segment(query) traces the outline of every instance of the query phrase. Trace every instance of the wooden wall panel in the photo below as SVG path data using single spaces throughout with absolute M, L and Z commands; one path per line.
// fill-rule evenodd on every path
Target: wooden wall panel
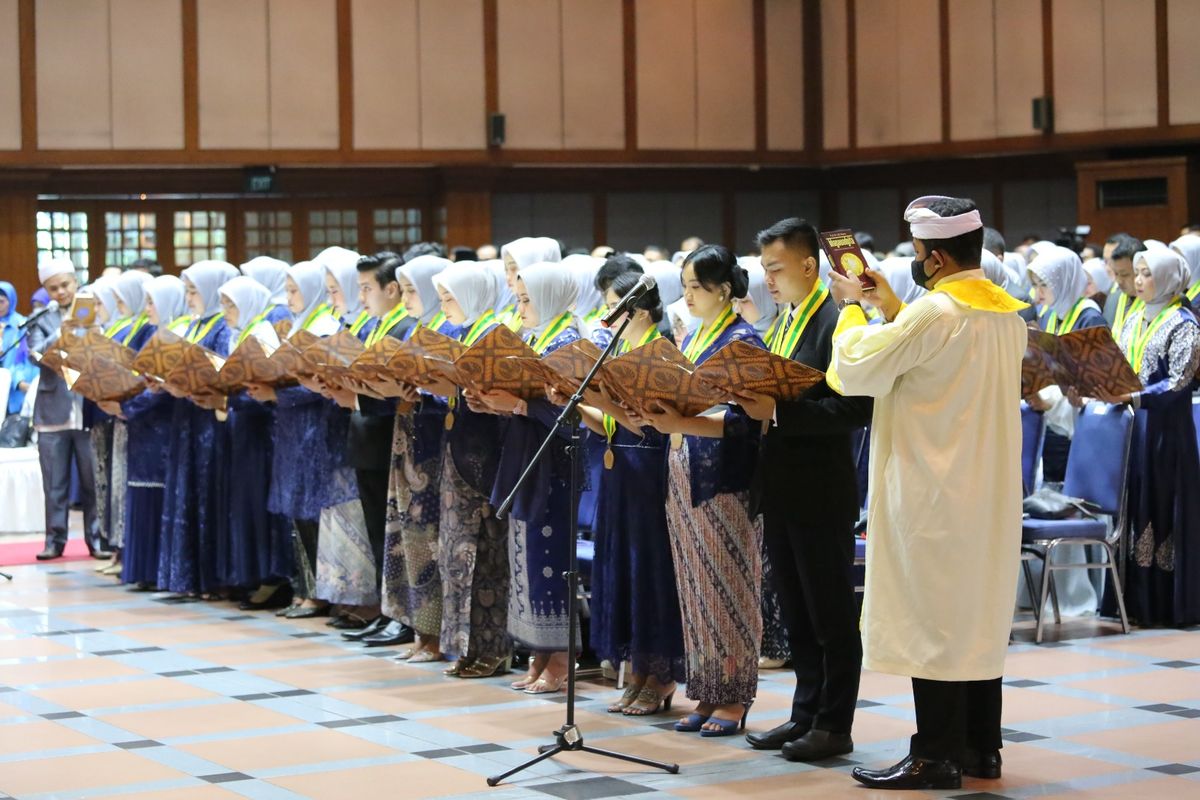
M 18 307 L 23 314 L 31 311 L 31 296 L 40 286 L 37 273 L 36 221 L 37 195 L 34 191 L 17 192 L 7 191 L 0 194 L 0 264 L 5 265 L 4 278 L 12 283 L 18 295 Z
M 497 22 L 499 111 L 506 116 L 506 148 L 558 149 L 563 147 L 562 17 L 560 0 L 501 0 L 497 7 Z
M 625 129 L 623 41 L 624 37 L 622 0 L 562 0 L 562 42 L 563 134 L 565 148 L 623 148 L 625 144 Z
M 935 46 L 911 47 L 910 43 L 923 41 L 936 42 L 940 29 L 938 0 L 893 0 L 896 8 L 897 25 L 891 34 L 891 44 L 897 65 L 898 87 L 892 112 L 898 122 L 898 144 L 936 142 L 942 139 L 942 103 L 940 52 Z
M 1104 128 L 1104 0 L 1054 0 L 1052 7 L 1053 41 L 1054 107 L 1055 130 L 1062 132 L 1098 130 Z M 1119 50 L 1123 54 L 1132 42 L 1126 42 Z M 1153 46 L 1153 37 L 1146 44 Z M 1153 91 L 1152 85 L 1146 90 Z
M 1104 56 L 1104 94 L 1105 128 L 1151 127 L 1157 123 L 1155 0 L 1103 0 L 1104 18 L 1104 36 L 1101 50 Z
M 696 102 L 697 106 L 696 147 L 702 150 L 749 150 L 755 148 L 755 102 L 753 0 L 703 0 L 696 3 Z
M 766 43 L 767 148 L 773 150 L 803 150 L 805 145 L 804 112 L 804 88 L 803 51 L 804 45 L 803 4 L 792 0 L 766 0 Z
M 110 75 L 109 0 L 39 0 L 36 4 L 36 59 L 39 147 L 43 149 L 109 149 L 112 145 Z
M 848 27 L 846 6 L 843 0 L 821 0 L 821 69 L 823 109 L 823 145 L 825 149 L 839 149 L 848 147 L 850 143 L 849 102 L 849 66 L 846 45 L 848 38 Z
M 482 0 L 419 0 L 419 42 L 431 44 L 420 48 L 421 115 L 422 147 L 428 149 L 482 149 L 486 147 L 486 112 L 483 43 L 483 17 Z
M 339 115 L 336 8 L 335 0 L 268 0 L 269 74 L 270 109 L 269 120 L 271 148 L 337 148 L 339 143 Z
M 21 147 L 21 126 L 22 122 L 20 88 L 20 65 L 18 19 L 18 0 L 0 0 L 0 150 L 15 150 Z
M 951 110 L 950 135 L 952 140 L 976 140 L 997 136 L 996 73 L 997 69 L 994 34 L 994 0 L 950 0 L 948 5 L 949 41 L 949 82 Z
M 1044 94 L 1044 66 L 1042 34 L 1042 0 L 995 0 L 996 105 L 997 136 L 1033 135 L 1031 100 Z
M 202 149 L 245 148 L 266 149 L 270 147 L 269 113 L 267 0 L 197 0 L 199 144 Z
M 181 149 L 184 145 L 184 123 L 182 33 L 182 8 L 180 0 L 110 0 L 112 92 L 112 146 L 117 149 Z
M 353 145 L 355 149 L 418 149 L 420 145 L 420 105 L 417 0 L 352 0 Z
M 696 147 L 696 62 L 695 9 L 694 0 L 636 0 L 637 115 L 637 140 L 639 149 L 691 149 Z
M 857 146 L 862 147 L 874 147 L 900 143 L 899 122 L 896 114 L 899 91 L 899 41 L 897 35 L 899 20 L 899 10 L 895 0 L 856 0 L 856 72 L 850 78 L 855 81 L 856 91 Z M 929 98 L 921 107 L 934 106 Z M 908 47 L 905 52 L 914 52 L 920 48 Z M 906 113 L 919 113 L 914 109 L 909 108 Z
M 1200 74 L 1200 31 L 1200 4 L 1192 0 L 1167 0 L 1168 13 L 1169 115 L 1171 124 L 1200 123 L 1200 82 L 1196 79 Z

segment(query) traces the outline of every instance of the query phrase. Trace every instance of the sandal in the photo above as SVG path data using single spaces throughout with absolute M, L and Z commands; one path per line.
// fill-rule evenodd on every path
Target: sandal
M 474 658 L 464 656 L 452 662 L 447 668 L 443 670 L 443 674 L 447 676 L 459 677 L 463 677 L 462 672 L 469 668 L 475 662 Z
M 477 659 L 473 659 L 472 662 L 458 671 L 458 676 L 465 679 L 472 679 L 487 678 L 506 673 L 511 669 L 511 655 L 509 656 Z
M 567 676 L 566 673 L 560 676 L 547 678 L 544 671 L 542 676 L 524 690 L 524 693 L 532 695 L 551 694 L 561 691 L 564 687 Z
M 442 654 L 438 651 L 426 649 L 422 649 L 413 654 L 407 659 L 409 663 L 429 663 L 443 660 Z
M 510 688 L 523 691 L 536 682 L 544 669 L 550 658 L 549 654 L 533 654 L 530 659 L 528 670 L 526 674 L 522 679 L 510 684 Z
M 709 721 L 712 715 L 707 715 L 696 712 L 693 712 L 675 723 L 674 730 L 678 732 L 696 732 L 701 731 L 702 726 Z
M 641 685 L 631 683 L 625 687 L 624 692 L 619 700 L 609 705 L 607 709 L 607 713 L 622 713 L 638 698 L 643 688 Z
M 661 693 L 658 688 L 650 687 L 644 687 L 638 694 L 636 700 L 625 708 L 622 713 L 628 716 L 645 716 L 657 714 L 661 711 L 669 712 L 671 707 L 676 689 L 672 687 L 669 692 Z
M 699 732 L 702 737 L 721 737 L 734 735 L 745 729 L 750 703 L 746 703 L 740 720 L 728 720 L 720 718 L 714 716 L 710 717 L 706 724 L 716 725 L 719 728 L 715 730 L 702 728 Z

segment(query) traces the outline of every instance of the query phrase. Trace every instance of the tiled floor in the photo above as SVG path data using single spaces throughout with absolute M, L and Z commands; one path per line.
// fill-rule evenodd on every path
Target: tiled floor
M 393 660 L 394 651 L 364 651 L 330 632 L 319 620 L 286 623 L 269 614 L 246 614 L 225 603 L 167 604 L 157 595 L 132 593 L 100 577 L 83 563 L 17 567 L 13 583 L 0 582 L 0 798 L 144 798 L 148 800 L 423 797 L 588 798 L 665 795 L 700 798 L 874 797 L 847 774 L 855 764 L 888 764 L 904 753 L 913 724 L 907 679 L 864 673 L 853 757 L 817 766 L 798 765 L 748 748 L 741 738 L 706 740 L 670 732 L 667 717 L 636 720 L 603 712 L 615 690 L 600 684 L 582 684 L 578 724 L 593 745 L 682 765 L 678 776 L 589 755 L 573 754 L 537 765 L 494 790 L 483 779 L 528 759 L 563 721 L 562 698 L 530 698 L 507 689 L 505 680 L 461 681 L 441 676 L 442 664 L 406 665 Z M 1200 798 L 1200 631 L 1147 631 L 1121 637 L 1110 624 L 1074 620 L 1041 647 L 1030 644 L 1029 622 L 1018 625 L 1006 675 L 1004 780 L 971 782 L 944 797 L 1027 797 Z M 765 673 L 749 725 L 762 730 L 785 720 L 792 681 L 786 672 Z

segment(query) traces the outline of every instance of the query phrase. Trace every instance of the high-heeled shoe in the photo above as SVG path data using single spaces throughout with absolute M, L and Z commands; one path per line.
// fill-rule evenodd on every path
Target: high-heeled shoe
M 510 688 L 520 691 L 523 691 L 537 681 L 549 662 L 549 656 L 539 656 L 536 654 L 531 654 L 527 673 L 523 678 L 510 684 Z
M 607 713 L 622 713 L 629 706 L 636 701 L 643 687 L 642 685 L 632 683 L 627 685 L 620 699 L 616 702 L 608 706 Z
M 465 679 L 474 679 L 487 678 L 507 673 L 511 668 L 512 656 L 496 657 L 474 659 L 471 664 L 458 671 L 458 676 Z
M 566 672 L 562 675 L 549 678 L 545 677 L 546 673 L 544 671 L 541 676 L 532 684 L 524 690 L 524 693 L 532 695 L 549 694 L 557 693 L 563 689 L 567 678 Z
M 719 726 L 717 730 L 702 728 L 700 730 L 700 735 L 707 738 L 729 736 L 734 735 L 745 729 L 750 703 L 746 703 L 740 720 L 727 720 L 715 717 L 711 717 L 707 720 L 707 724 L 711 724 Z
M 463 656 L 451 663 L 448 667 L 443 670 L 443 675 L 454 677 L 465 677 L 461 674 L 470 667 L 475 662 L 474 658 Z
M 676 722 L 673 729 L 678 732 L 696 732 L 701 731 L 702 726 L 711 719 L 711 715 L 702 714 L 697 712 L 693 712 L 686 717 Z
M 421 649 L 414 653 L 407 659 L 409 663 L 429 663 L 443 660 L 443 657 L 439 650 Z
M 627 716 L 647 716 L 670 711 L 676 689 L 672 687 L 669 692 L 662 693 L 655 687 L 644 687 L 639 693 L 635 701 L 621 712 Z

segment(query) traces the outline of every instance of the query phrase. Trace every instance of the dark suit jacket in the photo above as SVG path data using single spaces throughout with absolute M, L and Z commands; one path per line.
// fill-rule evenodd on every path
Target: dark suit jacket
M 33 422 L 35 426 L 48 425 L 61 425 L 68 422 L 75 396 L 68 388 L 60 372 L 39 366 L 40 374 L 34 407 Z M 62 322 L 61 311 L 47 312 L 31 325 L 27 340 L 29 349 L 40 354 L 59 339 Z
M 856 468 L 851 443 L 852 432 L 871 423 L 873 400 L 865 397 L 842 397 L 822 382 L 799 401 L 777 403 L 776 423 L 768 430 L 759 464 L 760 508 L 765 513 L 785 514 L 806 526 L 846 528 L 859 518 L 859 506 Z M 828 296 L 808 325 L 791 358 L 812 368 L 827 371 L 832 355 L 832 337 L 839 315 L 835 301 Z
M 390 469 L 396 400 L 383 400 L 359 395 L 359 410 L 352 413 L 347 437 L 347 455 L 348 465 L 358 470 L 385 470 Z M 402 340 L 416 322 L 407 316 L 386 335 Z

